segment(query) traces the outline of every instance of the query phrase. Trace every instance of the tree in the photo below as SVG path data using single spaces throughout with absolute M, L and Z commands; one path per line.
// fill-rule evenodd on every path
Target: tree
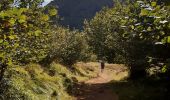
M 165 4 L 164 2 L 148 1 L 141 1 L 133 2 L 132 0 L 128 0 L 130 1 L 122 2 L 123 3 L 117 2 L 113 8 L 109 9 L 105 9 L 97 14 L 96 15 L 91 21 L 87 24 L 85 29 L 89 37 L 89 43 L 92 48 L 93 48 L 94 52 L 98 55 L 102 52 L 102 56 L 106 56 L 107 49 L 105 48 L 109 48 L 109 44 L 108 40 L 112 39 L 111 43 L 110 41 L 111 48 L 115 51 L 111 51 L 113 52 L 122 55 L 126 61 L 126 64 L 130 67 L 131 73 L 131 77 L 136 76 L 141 73 L 141 77 L 145 75 L 146 75 L 145 69 L 149 66 L 148 57 L 154 58 L 155 54 L 153 53 L 154 45 L 162 41 L 162 45 L 167 44 L 167 43 L 169 39 L 169 10 L 169 6 L 163 5 Z M 166 59 L 169 58 L 168 53 L 165 49 L 160 51 L 166 52 Z M 104 50 L 99 51 L 101 47 Z M 167 50 L 169 50 L 168 47 Z
M 25 0 L 15 0 L 15 4 L 13 0 L 2 0 L 0 6 L 0 49 L 1 75 L 0 75 L 2 80 L 3 74 L 4 72 L 7 67 L 13 64 L 24 64 L 32 62 L 38 62 L 42 60 L 47 54 L 48 49 L 49 39 L 51 33 L 48 31 L 50 23 L 49 24 L 50 18 L 50 16 L 55 16 L 57 10 L 53 10 L 53 11 L 46 14 L 44 10 L 46 10 L 44 8 L 40 7 L 42 0 L 33 0 L 35 1 Z
M 147 61 L 147 57 L 150 56 L 151 56 L 151 58 L 157 57 L 158 54 L 153 53 L 153 50 L 156 44 L 162 41 L 169 37 L 169 15 L 170 17 L 169 11 L 169 7 L 155 1 L 151 2 L 139 1 L 132 4 L 134 5 L 130 13 L 127 17 L 128 17 L 128 23 L 125 24 L 126 27 L 125 30 L 128 30 L 129 33 L 127 34 L 128 38 L 130 38 L 132 34 L 133 36 L 130 42 L 131 44 L 132 42 L 132 48 L 127 49 L 129 54 L 130 54 L 129 59 L 130 59 L 129 63 L 131 67 L 132 72 L 136 72 L 132 70 L 134 70 L 140 66 L 145 69 L 145 68 L 149 66 Z M 159 57 L 163 58 L 162 57 L 166 59 L 170 57 L 168 54 L 167 49 L 168 51 L 170 47 L 166 47 L 167 50 L 163 50 L 160 51 L 165 52 L 166 55 L 162 55 Z M 135 73 L 131 76 L 135 76 L 137 74 Z M 143 55 L 137 54 L 136 54 L 137 52 L 142 54 Z M 164 44 L 163 42 L 162 45 Z
M 106 58 L 106 60 L 110 63 L 121 63 L 125 62 L 125 58 L 122 56 L 125 56 L 125 50 L 124 50 L 126 46 L 125 42 L 125 38 L 123 37 L 122 36 L 123 29 L 120 26 L 126 21 L 122 20 L 124 19 L 124 15 L 127 13 L 123 8 L 122 10 L 123 6 L 119 3 L 117 3 L 114 8 L 108 9 L 110 8 L 104 8 L 103 10 L 96 14 L 96 15 L 90 22 L 86 22 L 85 28 L 85 32 L 87 33 L 88 38 L 88 42 L 92 49 L 95 54 L 97 54 L 98 58 L 99 59 Z
M 88 47 L 85 34 L 82 32 L 77 31 L 79 30 L 74 30 L 72 31 L 67 28 L 61 27 L 62 26 L 58 26 L 52 29 L 53 30 L 52 35 L 50 47 L 50 51 L 49 51 L 48 55 L 45 60 L 46 64 L 48 64 L 54 61 L 56 61 L 63 64 L 69 66 L 67 67 L 72 67 L 72 65 L 79 61 L 85 61 L 89 57 L 88 52 Z

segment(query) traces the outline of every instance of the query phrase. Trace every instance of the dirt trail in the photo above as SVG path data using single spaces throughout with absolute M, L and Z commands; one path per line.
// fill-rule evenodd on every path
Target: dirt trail
M 91 79 L 85 82 L 77 89 L 79 89 L 79 93 L 76 97 L 76 100 L 120 100 L 117 98 L 119 98 L 117 94 L 113 92 L 113 89 L 112 91 L 111 86 L 109 82 L 113 80 L 114 80 L 113 73 L 115 76 L 119 74 L 117 73 L 121 73 L 117 68 L 115 69 L 107 69 L 109 68 L 105 69 L 104 73 L 100 73 L 98 76 L 98 77 Z

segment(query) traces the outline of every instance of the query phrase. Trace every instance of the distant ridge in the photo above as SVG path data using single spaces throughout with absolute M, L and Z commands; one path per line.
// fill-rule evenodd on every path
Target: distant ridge
M 84 19 L 91 19 L 96 13 L 96 12 L 100 11 L 103 7 L 107 6 L 108 7 L 112 7 L 113 5 L 113 0 L 56 0 L 52 1 L 49 5 L 56 6 L 58 7 L 60 17 L 61 17 L 64 19 L 60 21 L 61 24 L 65 26 L 70 26 L 70 28 L 74 28 L 81 29 L 84 21 Z

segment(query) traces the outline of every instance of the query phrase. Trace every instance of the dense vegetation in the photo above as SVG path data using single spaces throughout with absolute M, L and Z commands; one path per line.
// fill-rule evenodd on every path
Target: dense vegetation
M 125 63 L 130 66 L 131 74 L 134 72 L 138 72 L 133 76 L 137 76 L 137 74 L 141 73 L 142 75 L 146 75 L 145 70 L 150 66 L 158 66 L 163 70 L 167 69 L 169 65 L 169 58 L 170 56 L 168 52 L 170 50 L 169 43 L 170 36 L 169 31 L 170 31 L 169 26 L 170 10 L 168 2 L 159 2 L 154 1 L 150 2 L 144 1 L 140 1 L 134 2 L 128 1 L 123 3 L 117 2 L 112 9 L 106 8 L 96 14 L 96 15 L 90 22 L 86 22 L 85 31 L 87 32 L 89 44 L 92 48 L 95 53 L 99 58 L 104 57 L 107 61 L 111 62 L 120 63 Z M 136 70 L 141 70 L 139 72 Z
M 75 5 L 79 5 L 78 7 L 82 8 L 77 10 L 76 6 L 71 5 L 70 1 L 74 4 L 72 0 L 66 1 L 55 0 L 50 5 L 54 5 L 59 3 L 58 8 L 50 6 L 42 7 L 43 0 L 1 0 L 0 3 L 0 90 L 0 99 L 10 100 L 21 99 L 36 100 L 34 99 L 49 100 L 59 98 L 65 100 L 69 98 L 68 93 L 72 92 L 73 83 L 77 82 L 77 78 L 97 76 L 90 73 L 94 71 L 94 68 L 82 67 L 75 67 L 77 62 L 84 61 L 91 61 L 104 60 L 109 63 L 116 63 L 128 65 L 130 72 L 130 78 L 133 79 L 146 78 L 150 77 L 154 80 L 163 81 L 163 83 L 168 83 L 170 76 L 170 29 L 170 4 L 169 0 L 153 0 L 149 1 L 145 0 L 140 1 L 132 0 L 123 1 L 115 0 L 114 3 L 114 7 L 110 8 L 104 7 L 101 11 L 96 14 L 94 18 L 92 17 L 95 12 L 100 10 L 100 8 L 106 5 L 110 7 L 112 6 L 112 1 L 102 0 L 96 4 L 96 0 L 91 0 L 89 3 L 88 0 L 80 0 L 82 1 L 75 0 Z M 72 27 L 82 28 L 84 18 L 91 19 L 90 21 L 85 20 L 84 30 L 81 31 L 64 27 L 65 25 L 69 25 Z M 71 10 L 70 15 L 65 15 L 66 8 L 62 8 L 65 3 L 69 5 L 67 10 Z M 66 16 L 62 26 L 60 22 L 59 22 L 63 16 Z M 88 14 L 84 13 L 89 10 Z M 85 12 L 78 13 L 83 10 Z M 93 6 L 94 3 L 97 6 Z M 57 14 L 61 14 L 61 17 Z
M 66 84 L 72 84 L 71 77 L 64 75 L 62 79 L 62 75 L 58 76 L 52 75 L 57 72 L 54 69 L 50 64 L 54 61 L 61 63 L 70 67 L 76 62 L 81 60 L 85 60 L 88 56 L 86 52 L 88 49 L 85 36 L 83 33 L 76 30 L 72 31 L 57 24 L 58 22 L 54 22 L 51 20 L 58 20 L 58 14 L 57 10 L 53 7 L 42 7 L 43 0 L 36 0 L 32 1 L 22 0 L 1 0 L 0 3 L 0 80 L 1 86 L 0 95 L 0 99 L 6 99 L 10 100 L 19 99 L 29 99 L 35 100 L 36 98 L 40 98 L 45 100 L 49 97 L 60 98 L 57 93 L 60 91 L 66 91 Z M 48 85 L 52 88 L 45 87 L 39 87 L 40 91 L 36 91 L 32 88 L 38 87 L 38 85 Z M 46 97 L 39 97 L 44 93 L 51 93 L 54 95 L 46 95 Z M 27 86 L 24 80 L 30 80 Z M 38 63 L 43 66 L 31 64 L 34 63 Z M 70 80 L 63 81 L 64 77 Z M 68 71 L 62 73 L 69 75 Z M 62 90 L 58 90 L 59 87 L 62 87 Z M 55 79 L 57 83 L 55 86 Z M 61 77 L 61 83 L 59 82 Z M 6 87 L 3 90 L 2 87 Z M 54 91 L 54 94 L 51 92 Z M 61 67 L 58 68 L 61 69 Z

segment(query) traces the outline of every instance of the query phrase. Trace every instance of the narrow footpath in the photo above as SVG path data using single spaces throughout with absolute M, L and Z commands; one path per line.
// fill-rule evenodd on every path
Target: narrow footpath
M 113 80 L 119 80 L 119 78 L 123 77 L 121 76 L 127 74 L 128 73 L 124 73 L 124 69 L 122 68 L 118 68 L 118 67 L 114 69 L 107 68 L 104 72 L 99 74 L 98 77 L 91 79 L 87 81 L 86 81 L 77 88 L 77 91 L 79 91 L 76 97 L 76 100 L 119 100 L 119 98 L 117 94 L 113 92 L 112 88 L 111 87 L 111 83 L 109 83 Z M 122 74 L 120 77 L 119 73 L 123 73 Z

